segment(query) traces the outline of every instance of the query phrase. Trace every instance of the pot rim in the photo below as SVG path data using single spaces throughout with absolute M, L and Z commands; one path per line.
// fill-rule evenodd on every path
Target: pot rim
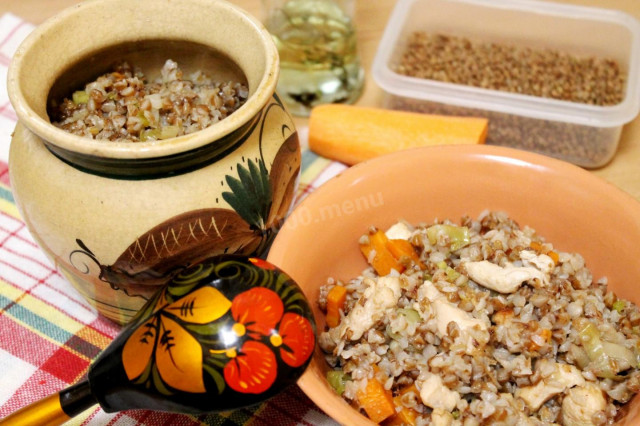
M 164 3 L 163 7 L 179 7 L 186 2 L 196 3 L 208 8 L 213 8 L 236 16 L 251 30 L 257 35 L 265 52 L 264 73 L 258 84 L 245 103 L 232 114 L 219 122 L 204 129 L 190 134 L 163 140 L 143 142 L 117 141 L 103 141 L 72 134 L 56 127 L 49 121 L 41 117 L 29 104 L 21 88 L 20 77 L 23 71 L 25 56 L 42 37 L 55 30 L 58 25 L 80 14 L 88 14 L 105 4 L 115 7 L 114 3 L 119 1 L 127 3 L 131 0 L 87 0 L 64 10 L 47 20 L 32 31 L 17 49 L 9 66 L 7 81 L 9 98 L 21 123 L 47 143 L 62 149 L 82 155 L 118 159 L 138 159 L 164 157 L 196 149 L 212 143 L 237 130 L 254 117 L 268 102 L 275 92 L 279 74 L 279 58 L 276 46 L 270 34 L 260 21 L 244 10 L 224 0 L 181 0 L 177 2 L 169 0 L 153 0 L 154 4 Z M 122 44 L 122 40 L 112 45 Z M 175 40 L 169 36 L 166 40 Z M 217 48 L 213 44 L 208 47 Z

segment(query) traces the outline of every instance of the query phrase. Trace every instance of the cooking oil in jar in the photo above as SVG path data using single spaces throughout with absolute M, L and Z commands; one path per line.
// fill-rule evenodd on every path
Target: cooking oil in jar
M 351 103 L 356 100 L 362 90 L 364 74 L 359 61 L 355 28 L 349 14 L 333 0 L 287 0 L 278 8 L 269 11 L 266 24 L 274 39 L 280 55 L 280 76 L 277 91 L 294 115 L 308 116 L 311 108 L 317 105 L 329 103 Z

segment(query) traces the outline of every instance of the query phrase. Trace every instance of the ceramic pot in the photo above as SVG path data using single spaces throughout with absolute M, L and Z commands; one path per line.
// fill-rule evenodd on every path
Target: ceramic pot
M 294 123 L 275 93 L 279 67 L 278 54 L 269 34 L 256 19 L 229 3 L 215 0 L 89 0 L 64 11 L 37 28 L 18 49 L 9 69 L 8 86 L 11 100 L 19 119 L 10 149 L 10 177 L 16 204 L 34 238 L 62 273 L 101 314 L 122 324 L 128 321 L 158 287 L 195 262 L 224 252 L 261 256 L 291 206 L 300 169 L 300 150 Z M 202 131 L 161 141 L 143 142 L 105 142 L 73 135 L 51 125 L 47 113 L 47 102 L 68 94 L 110 69 L 114 62 L 125 59 L 139 67 L 151 78 L 170 57 L 186 72 L 201 69 L 216 79 L 245 78 L 250 94 L 245 104 L 226 118 Z

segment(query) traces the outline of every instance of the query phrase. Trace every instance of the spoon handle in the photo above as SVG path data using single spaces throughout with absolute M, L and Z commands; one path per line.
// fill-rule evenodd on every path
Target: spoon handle
M 96 399 L 93 395 L 88 381 L 83 381 L 33 403 L 0 420 L 0 425 L 13 426 L 42 425 L 50 426 L 59 425 L 67 421 L 78 414 L 97 403 Z

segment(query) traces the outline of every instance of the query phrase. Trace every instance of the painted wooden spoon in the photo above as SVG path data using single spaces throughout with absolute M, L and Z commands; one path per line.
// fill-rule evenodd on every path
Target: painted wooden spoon
M 146 409 L 194 414 L 231 410 L 263 402 L 297 381 L 307 367 L 315 347 L 315 323 L 307 300 L 295 282 L 283 272 L 264 260 L 238 256 L 216 256 L 184 270 L 150 299 L 133 319 L 91 365 L 87 379 L 18 411 L 0 421 L 4 425 L 60 424 L 98 403 L 106 413 L 134 409 Z

